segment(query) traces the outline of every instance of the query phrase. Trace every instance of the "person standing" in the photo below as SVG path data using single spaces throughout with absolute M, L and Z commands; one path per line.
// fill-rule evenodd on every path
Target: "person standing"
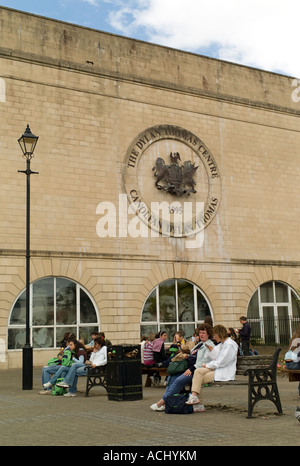
M 249 322 L 248 322 L 246 317 L 242 316 L 240 318 L 240 323 L 242 324 L 242 328 L 239 331 L 239 335 L 241 343 L 241 347 L 243 355 L 246 356 L 250 356 L 250 344 L 251 328 Z

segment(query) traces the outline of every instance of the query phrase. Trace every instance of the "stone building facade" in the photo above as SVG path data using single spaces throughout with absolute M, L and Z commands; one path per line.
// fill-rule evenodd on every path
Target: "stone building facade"
M 299 317 L 298 298 L 300 271 L 299 227 L 300 184 L 299 81 L 293 78 L 106 33 L 0 7 L 0 113 L 1 194 L 0 203 L 0 369 L 21 366 L 21 348 L 24 341 L 25 237 L 25 176 L 17 171 L 26 169 L 17 140 L 28 125 L 39 138 L 31 165 L 39 174 L 31 176 L 31 332 L 35 364 L 42 364 L 53 355 L 65 331 L 70 329 L 87 341 L 93 328 L 101 329 L 113 343 L 139 343 L 141 334 L 167 329 L 169 341 L 180 327 L 189 336 L 206 315 L 229 327 L 238 327 L 241 314 L 256 319 L 261 338 L 265 337 L 264 321 L 268 316 L 274 324 L 271 332 L 276 343 L 279 338 L 276 317 L 288 317 L 288 325 Z

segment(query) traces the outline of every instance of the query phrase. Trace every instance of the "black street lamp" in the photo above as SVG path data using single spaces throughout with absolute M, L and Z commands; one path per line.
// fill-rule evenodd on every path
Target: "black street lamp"
M 25 345 L 23 348 L 23 390 L 31 390 L 33 383 L 33 355 L 32 348 L 30 344 L 30 268 L 30 175 L 39 173 L 31 171 L 30 164 L 38 139 L 38 137 L 32 134 L 28 124 L 24 134 L 17 140 L 22 150 L 23 156 L 26 160 L 26 170 L 24 171 L 18 170 L 22 173 L 25 173 L 27 178 L 26 199 L 26 336 Z

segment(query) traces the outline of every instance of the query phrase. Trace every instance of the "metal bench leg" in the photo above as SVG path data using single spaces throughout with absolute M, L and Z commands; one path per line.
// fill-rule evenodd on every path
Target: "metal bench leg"
M 263 384 L 249 383 L 248 388 L 248 414 L 247 418 L 252 418 L 253 409 L 257 402 L 263 400 L 267 400 L 272 401 L 275 405 L 277 409 L 279 415 L 283 414 L 281 402 L 277 385 L 276 383 Z

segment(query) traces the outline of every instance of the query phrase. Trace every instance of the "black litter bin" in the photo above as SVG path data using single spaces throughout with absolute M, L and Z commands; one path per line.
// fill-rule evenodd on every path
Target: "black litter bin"
M 108 399 L 120 401 L 127 400 L 139 400 L 143 398 L 142 387 L 142 377 L 141 354 L 140 345 L 120 344 L 122 345 L 112 345 L 107 347 L 107 362 L 106 375 Z

